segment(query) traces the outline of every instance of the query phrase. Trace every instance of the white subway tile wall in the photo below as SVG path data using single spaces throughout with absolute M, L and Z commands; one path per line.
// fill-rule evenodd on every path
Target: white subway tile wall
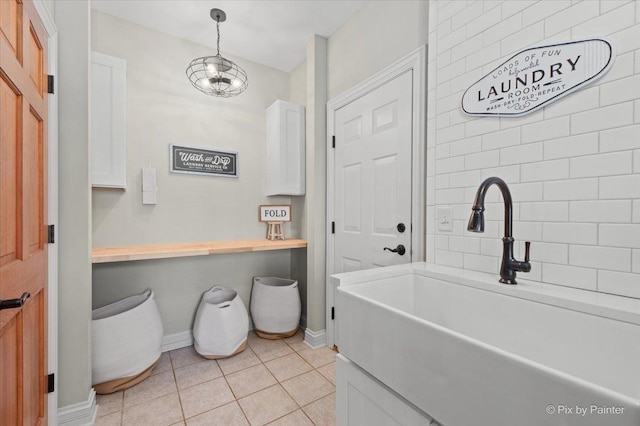
M 547 263 L 542 265 L 542 277 L 545 282 L 559 285 L 568 286 L 590 290 L 597 290 L 597 270 L 595 269 L 578 267 Z
M 598 199 L 598 179 L 589 178 L 591 179 L 580 179 L 545 182 L 543 187 L 544 199 L 549 201 L 566 200 L 583 200 Z
M 622 5 L 626 3 L 630 0 L 609 0 L 611 1 L 606 1 L 601 4 L 601 12 L 605 13 Z
M 638 144 L 638 140 L 640 140 L 640 125 L 634 125 L 601 132 L 600 137 L 600 152 L 621 151 L 637 148 Z
M 634 66 L 633 62 L 634 52 L 629 52 L 624 54 L 617 56 L 615 60 L 617 63 L 616 69 L 609 72 L 603 77 L 601 84 L 602 84 L 622 78 L 632 76 L 634 73 Z
M 617 199 L 640 198 L 640 174 L 636 174 L 627 175 L 602 178 L 599 179 L 600 188 L 599 195 L 600 199 Z M 632 155 L 630 151 L 628 155 Z
M 604 35 L 608 35 L 629 27 L 634 25 L 634 6 L 633 2 L 627 2 L 627 4 L 609 11 L 599 14 L 596 8 L 596 16 L 592 19 L 584 19 L 581 24 L 572 26 L 572 34 L 579 38 L 586 38 L 595 34 Z M 591 1 L 585 3 L 608 3 L 608 0 L 599 2 Z
M 575 178 L 605 176 L 630 174 L 632 171 L 632 158 L 627 151 L 618 152 L 573 158 L 570 159 L 570 177 Z
M 598 200 L 594 201 L 572 201 L 569 203 L 570 209 L 569 220 L 573 222 L 588 222 L 611 223 L 627 223 L 631 222 L 633 205 L 631 200 Z M 640 209 L 640 205 L 637 206 Z M 640 214 L 640 210 L 637 213 Z
M 638 279 L 637 274 L 614 272 L 606 270 L 599 270 L 598 272 L 599 290 L 603 292 L 615 294 L 624 294 L 630 297 L 640 298 L 640 287 L 638 284 Z
M 504 166 L 502 167 L 490 168 L 486 168 L 481 170 L 482 178 L 483 180 L 489 177 L 499 174 L 505 182 L 509 183 L 518 182 L 519 180 L 519 166 Z
M 613 105 L 606 107 L 601 106 L 597 109 L 575 114 L 571 114 L 571 130 L 572 134 L 577 134 L 596 131 L 629 125 L 633 123 L 633 105 L 630 101 L 626 103 Z
M 580 245 L 572 245 L 570 248 L 569 261 L 572 265 L 617 271 L 631 272 L 631 249 L 592 246 Z
M 563 102 L 557 102 L 549 105 L 545 108 L 544 117 L 547 119 L 563 116 L 593 109 L 599 107 L 600 92 L 599 87 L 586 87 L 583 90 L 576 92 L 571 96 L 563 99 Z
M 564 158 L 574 158 L 583 155 L 594 154 L 598 152 L 599 139 L 597 133 L 588 133 L 586 134 L 553 139 L 545 141 L 543 151 L 545 160 Z M 617 151 L 619 149 L 613 149 L 613 151 Z M 602 136 L 600 140 L 602 141 Z
M 623 53 L 636 50 L 637 48 L 637 42 L 640 37 L 640 28 L 637 24 L 637 13 L 636 16 L 636 25 L 615 34 L 616 38 L 618 42 L 618 52 L 622 54 Z
M 599 224 L 599 237 L 600 245 L 604 246 L 619 247 L 638 248 L 638 243 L 640 240 L 640 225 L 630 224 Z
M 518 257 L 523 255 L 525 238 L 531 240 L 532 272 L 520 276 L 548 283 L 640 298 L 640 1 L 463 1 L 432 1 L 430 11 L 427 153 L 427 261 L 498 275 L 502 251 L 503 209 L 499 192 L 493 188 L 487 194 L 485 234 L 474 234 L 465 230 L 477 186 L 488 176 L 499 176 L 509 183 L 514 201 L 514 232 Z M 617 45 L 617 55 L 613 67 L 602 79 L 537 112 L 519 118 L 471 117 L 460 112 L 461 96 L 469 85 L 520 50 L 528 47 L 578 39 L 605 35 Z M 453 232 L 438 231 L 433 214 L 438 206 L 453 207 Z
M 631 100 L 634 100 L 640 97 L 640 75 L 635 75 L 630 77 L 617 80 L 609 83 L 603 84 L 601 88 L 602 92 L 601 101 L 601 105 L 608 105 Z
M 444 144 L 450 146 L 450 156 L 456 156 L 478 152 L 481 150 L 481 137 L 471 137 L 451 142 L 450 144 Z
M 599 4 L 595 1 L 587 1 L 585 2 L 580 2 L 557 12 L 552 15 L 545 18 L 544 21 L 546 34 L 549 35 L 555 34 L 564 30 L 567 28 L 575 27 L 584 22 L 598 16 L 599 12 Z M 595 21 L 592 25 L 596 26 Z

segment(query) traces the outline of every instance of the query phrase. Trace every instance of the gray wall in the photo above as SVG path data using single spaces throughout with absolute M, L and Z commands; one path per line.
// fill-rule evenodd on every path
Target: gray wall
M 93 246 L 101 246 L 265 238 L 266 224 L 258 222 L 257 213 L 259 204 L 290 203 L 290 197 L 264 197 L 266 138 L 265 109 L 277 99 L 289 99 L 288 74 L 250 61 L 230 57 L 245 69 L 249 77 L 249 88 L 237 98 L 222 99 L 207 96 L 194 89 L 185 76 L 185 68 L 194 57 L 216 54 L 212 49 L 160 33 L 96 11 L 92 15 L 92 50 L 127 60 L 127 190 L 93 189 Z M 214 284 L 235 288 L 248 306 L 252 276 L 260 275 L 290 276 L 291 250 L 270 252 L 250 253 L 93 265 L 94 290 L 93 303 L 94 308 L 143 291 L 146 287 L 153 289 L 162 315 L 166 335 L 189 331 L 201 294 Z M 169 173 L 169 143 L 239 152 L 239 179 Z M 158 205 L 142 205 L 140 168 L 149 163 L 157 169 Z M 286 237 L 297 237 L 296 227 L 286 226 Z
M 60 407 L 87 401 L 91 384 L 90 324 L 91 312 L 91 263 L 90 259 L 91 245 L 91 195 L 89 183 L 89 118 L 88 111 L 89 93 L 88 76 L 90 40 L 90 15 L 88 2 L 68 1 L 55 1 L 55 19 L 59 32 L 58 73 L 59 133 L 59 219 L 57 241 L 59 245 L 58 310 L 58 399 Z
M 306 105 L 306 92 L 307 88 L 306 75 L 306 59 L 293 69 L 289 75 L 289 91 L 290 101 L 297 104 Z
M 330 100 L 417 48 L 428 42 L 428 1 L 369 1 L 349 20 L 329 37 L 328 48 L 328 99 Z
M 291 269 L 290 277 L 299 280 L 303 307 L 303 319 L 306 325 L 307 304 L 314 302 L 307 295 L 307 250 L 291 250 Z M 293 69 L 289 76 L 289 101 L 295 103 L 302 105 L 307 105 L 306 98 L 307 92 L 306 87 L 307 83 L 306 78 L 306 59 Z M 292 212 L 293 217 L 299 218 L 292 226 L 296 228 L 291 230 L 301 237 L 307 239 L 306 224 L 306 216 L 304 209 L 305 196 L 296 196 L 291 198 Z
M 287 252 L 270 251 L 259 253 L 245 253 L 125 262 L 95 265 L 93 272 L 94 287 L 93 294 L 94 307 L 117 301 L 125 296 L 141 293 L 149 288 L 153 290 L 163 321 L 165 336 L 180 333 L 191 330 L 196 310 L 203 292 L 216 285 L 234 288 L 248 307 L 253 276 L 267 276 L 288 277 L 290 273 L 290 257 Z
M 249 75 L 249 88 L 238 97 L 223 99 L 205 95 L 193 88 L 185 75 L 185 69 L 193 58 L 216 53 L 212 49 L 154 31 L 96 11 L 92 13 L 92 50 L 127 60 L 127 190 L 93 189 L 93 246 L 264 238 L 267 224 L 258 222 L 258 205 L 273 203 L 290 203 L 290 197 L 265 197 L 264 192 L 266 169 L 266 130 L 265 109 L 277 99 L 289 99 L 288 74 L 250 61 L 234 58 Z M 239 152 L 239 179 L 169 173 L 169 143 Z M 142 205 L 141 168 L 150 164 L 157 169 L 158 205 Z M 288 225 L 287 236 L 292 236 Z
M 306 268 L 307 272 L 307 323 L 310 330 L 317 331 L 325 329 L 325 287 L 326 265 L 325 261 L 326 213 L 326 119 L 327 87 L 327 39 L 315 35 L 307 44 L 306 75 L 307 98 L 306 107 L 306 125 L 307 191 L 302 209 L 305 220 L 305 229 L 306 237 L 309 242 L 307 250 Z

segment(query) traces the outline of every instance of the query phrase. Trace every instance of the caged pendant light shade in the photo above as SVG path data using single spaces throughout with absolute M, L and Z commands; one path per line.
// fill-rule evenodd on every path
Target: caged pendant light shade
M 200 91 L 208 95 L 227 98 L 228 97 L 236 96 L 243 92 L 248 86 L 248 80 L 246 72 L 231 60 L 225 58 L 220 55 L 220 34 L 219 25 L 226 20 L 226 15 L 224 11 L 215 8 L 210 11 L 211 18 L 216 21 L 217 35 L 217 54 L 214 56 L 209 56 L 193 59 L 186 70 L 186 74 L 193 86 Z

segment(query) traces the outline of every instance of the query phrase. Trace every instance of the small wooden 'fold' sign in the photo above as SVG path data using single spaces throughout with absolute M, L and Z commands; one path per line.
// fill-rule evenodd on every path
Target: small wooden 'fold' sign
M 610 41 L 600 38 L 587 39 L 525 49 L 516 54 L 468 88 L 463 96 L 461 106 L 463 111 L 470 115 L 493 116 L 520 116 L 534 111 L 571 93 L 603 76 L 611 68 L 615 56 L 614 47 Z
M 291 205 L 259 205 L 259 222 L 291 222 Z

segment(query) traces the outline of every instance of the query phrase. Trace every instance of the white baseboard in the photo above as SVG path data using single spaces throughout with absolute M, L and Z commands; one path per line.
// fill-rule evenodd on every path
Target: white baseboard
M 315 332 L 307 328 L 305 331 L 305 335 L 304 342 L 309 346 L 314 349 L 324 346 L 326 346 L 327 338 L 325 329 Z
M 58 411 L 58 426 L 92 426 L 95 422 L 97 414 L 96 394 L 94 389 L 92 387 L 87 401 L 82 402 L 59 408 Z
M 177 333 L 163 336 L 161 350 L 162 352 L 166 352 L 172 350 L 193 345 L 193 336 L 192 331 L 188 330 L 186 331 Z

